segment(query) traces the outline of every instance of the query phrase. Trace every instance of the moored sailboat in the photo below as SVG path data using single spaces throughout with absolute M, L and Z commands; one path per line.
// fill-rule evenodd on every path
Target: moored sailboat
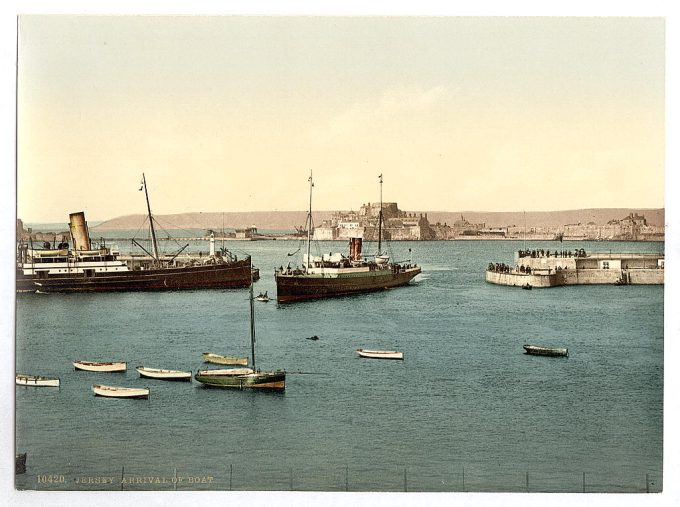
M 309 179 L 310 189 L 309 208 L 306 227 L 307 231 L 307 250 L 303 258 L 302 269 L 280 268 L 274 272 L 277 286 L 277 302 L 284 302 L 349 295 L 372 292 L 406 285 L 422 271 L 416 264 L 391 262 L 389 256 L 382 252 L 382 228 L 383 224 L 382 203 L 382 173 L 379 177 L 380 187 L 380 209 L 378 219 L 378 252 L 372 258 L 362 255 L 362 237 L 350 238 L 349 258 L 340 253 L 317 256 L 312 256 L 310 251 L 311 237 L 313 227 L 312 214 L 312 190 L 314 185 L 311 173 Z
M 286 372 L 282 370 L 270 371 L 261 371 L 256 369 L 254 304 L 253 287 L 251 282 L 249 298 L 250 312 L 250 331 L 252 367 L 246 368 L 238 368 L 206 370 L 198 370 L 194 378 L 199 382 L 209 387 L 230 388 L 244 389 L 251 388 L 274 390 L 284 390 L 285 386 Z

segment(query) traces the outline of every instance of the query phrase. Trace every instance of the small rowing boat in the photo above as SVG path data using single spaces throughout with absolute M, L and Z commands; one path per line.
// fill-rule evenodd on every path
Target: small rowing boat
M 59 378 L 34 375 L 16 374 L 16 385 L 30 386 L 43 387 L 59 387 L 60 383 Z
M 93 385 L 92 388 L 95 396 L 115 398 L 145 399 L 149 399 L 150 390 L 147 388 L 133 388 L 119 387 L 100 385 Z
M 547 356 L 556 357 L 568 357 L 568 348 L 562 348 L 548 347 L 532 345 L 523 345 L 526 354 L 533 355 Z
M 95 372 L 122 372 L 126 371 L 126 362 L 103 362 L 81 361 L 74 361 L 73 365 L 76 370 L 79 370 Z
M 364 349 L 356 349 L 360 357 L 368 358 L 383 359 L 390 359 L 403 360 L 403 352 L 393 351 L 370 350 Z
M 244 366 L 248 364 L 248 358 L 246 357 L 225 356 L 208 352 L 203 352 L 202 357 L 204 362 L 227 365 L 242 365 Z
M 191 380 L 192 372 L 188 371 L 184 371 L 163 369 L 151 368 L 140 366 L 135 369 L 140 375 L 140 377 L 164 380 L 176 380 L 189 381 Z

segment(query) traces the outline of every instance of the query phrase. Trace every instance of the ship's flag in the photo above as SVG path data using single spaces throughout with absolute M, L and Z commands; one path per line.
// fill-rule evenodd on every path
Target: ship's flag
M 140 186 L 139 191 L 142 191 L 144 187 L 144 180 L 142 179 L 140 183 Z

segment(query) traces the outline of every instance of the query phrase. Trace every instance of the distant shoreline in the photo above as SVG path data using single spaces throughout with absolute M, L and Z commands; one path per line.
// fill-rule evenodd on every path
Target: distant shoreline
M 484 222 L 487 227 L 495 227 L 526 226 L 528 230 L 532 227 L 556 227 L 572 224 L 592 222 L 601 226 L 612 220 L 619 219 L 631 213 L 643 214 L 650 225 L 662 227 L 665 223 L 665 208 L 585 208 L 570 210 L 548 211 L 519 211 L 497 212 L 471 211 L 409 211 L 409 213 L 422 213 L 427 215 L 431 224 L 442 223 L 452 224 L 463 216 L 472 223 Z M 211 229 L 218 231 L 255 226 L 261 231 L 294 231 L 296 227 L 305 225 L 307 211 L 256 211 L 254 212 L 192 212 L 176 214 L 154 214 L 157 221 L 166 228 L 184 230 Z M 108 220 L 88 220 L 92 235 L 98 231 L 135 230 L 142 228 L 148 219 L 145 213 L 112 218 Z M 63 221 L 50 223 L 40 222 L 29 223 L 24 221 L 25 226 L 31 227 L 37 231 L 41 230 L 58 231 L 68 229 L 68 212 L 65 212 Z M 322 221 L 330 219 L 336 211 L 313 211 L 314 224 L 320 225 Z

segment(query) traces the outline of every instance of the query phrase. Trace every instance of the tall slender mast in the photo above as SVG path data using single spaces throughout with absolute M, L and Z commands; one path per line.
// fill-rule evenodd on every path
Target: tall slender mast
M 378 255 L 381 255 L 381 248 L 382 226 L 382 219 L 383 221 L 382 212 L 382 189 L 383 179 L 382 174 L 379 175 L 380 189 L 380 207 L 378 220 L 379 224 L 378 245 Z
M 310 176 L 308 180 L 310 184 L 309 203 L 309 208 L 307 220 L 307 254 L 306 271 L 309 272 L 310 260 L 311 233 L 312 223 L 312 189 L 314 185 L 313 182 L 312 173 L 310 170 Z
M 254 308 L 253 281 L 252 278 L 252 270 L 251 273 L 251 280 L 249 293 L 250 313 L 250 327 L 251 343 L 252 365 L 252 369 L 256 372 L 255 351 L 255 331 Z
M 526 213 L 524 210 L 524 250 L 526 250 Z
M 145 193 L 148 212 L 149 221 L 151 230 L 152 239 L 153 255 L 157 263 L 159 260 L 157 240 L 153 223 L 153 220 L 151 212 L 145 175 L 143 172 L 143 185 Z

